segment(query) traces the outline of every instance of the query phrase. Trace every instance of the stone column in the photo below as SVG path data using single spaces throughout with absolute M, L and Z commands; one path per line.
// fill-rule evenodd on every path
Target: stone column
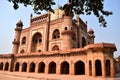
M 38 73 L 38 63 L 36 63 L 35 68 L 35 73 Z
M 22 65 L 20 63 L 19 68 L 19 72 L 22 72 Z
M 29 73 L 30 64 L 28 62 L 27 67 L 27 72 Z
M 102 62 L 101 60 L 102 72 L 102 77 L 105 78 L 106 76 L 106 71 L 105 66 L 105 62 L 104 58 Z
M 45 74 L 48 74 L 48 64 L 46 62 L 45 70 Z
M 85 64 L 85 74 L 86 76 L 90 76 L 89 73 L 90 72 L 89 67 L 89 62 L 88 60 Z
M 74 65 L 73 61 L 71 61 L 70 70 L 70 75 L 74 75 Z
M 92 60 L 92 77 L 95 77 L 96 75 L 95 66 L 95 62 L 96 61 Z
M 8 71 L 12 71 L 10 70 L 11 68 L 11 64 L 9 63 Z
M 60 63 L 58 63 L 57 66 L 56 70 L 56 74 L 60 74 Z
M 111 78 L 114 78 L 115 76 L 115 69 L 114 65 L 115 67 L 114 63 L 114 59 L 112 59 L 111 62 L 110 68 L 111 72 L 110 75 L 111 73 Z

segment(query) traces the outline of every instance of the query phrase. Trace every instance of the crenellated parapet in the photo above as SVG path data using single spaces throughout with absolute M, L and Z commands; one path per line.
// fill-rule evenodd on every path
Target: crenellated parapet
M 32 21 L 30 22 L 31 26 L 37 25 L 37 24 L 48 21 L 48 15 L 50 14 L 46 14 L 33 18 L 29 21 Z

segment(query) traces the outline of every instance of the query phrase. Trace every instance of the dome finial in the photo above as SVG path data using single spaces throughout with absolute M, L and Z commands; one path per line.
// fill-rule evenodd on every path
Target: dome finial
M 16 23 L 17 27 L 22 27 L 23 25 L 22 20 L 21 22 L 21 18 L 17 23 L 17 25 Z

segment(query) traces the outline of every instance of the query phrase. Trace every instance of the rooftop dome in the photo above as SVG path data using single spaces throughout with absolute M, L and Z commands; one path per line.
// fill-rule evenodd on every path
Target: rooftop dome
M 93 34 L 94 32 L 94 31 L 91 27 L 88 31 L 88 33 Z

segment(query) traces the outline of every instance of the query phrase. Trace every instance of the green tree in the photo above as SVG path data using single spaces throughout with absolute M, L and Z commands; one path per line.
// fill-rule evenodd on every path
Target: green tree
M 105 27 L 107 26 L 107 22 L 106 22 L 104 17 L 107 16 L 112 15 L 112 12 L 108 11 L 105 11 L 104 8 L 104 0 L 68 0 L 69 4 L 70 3 L 72 11 L 79 15 L 80 14 L 84 14 L 89 15 L 93 14 L 97 17 L 99 22 L 101 26 Z M 35 13 L 40 14 L 42 10 L 54 12 L 52 8 L 53 5 L 55 5 L 55 1 L 53 0 L 7 0 L 12 3 L 13 3 L 13 5 L 14 9 L 18 9 L 19 8 L 19 4 L 23 4 L 26 8 L 29 4 L 30 5 L 32 6 Z M 60 7 L 63 8 L 64 8 L 64 6 Z M 69 15 L 69 12 L 68 13 Z

